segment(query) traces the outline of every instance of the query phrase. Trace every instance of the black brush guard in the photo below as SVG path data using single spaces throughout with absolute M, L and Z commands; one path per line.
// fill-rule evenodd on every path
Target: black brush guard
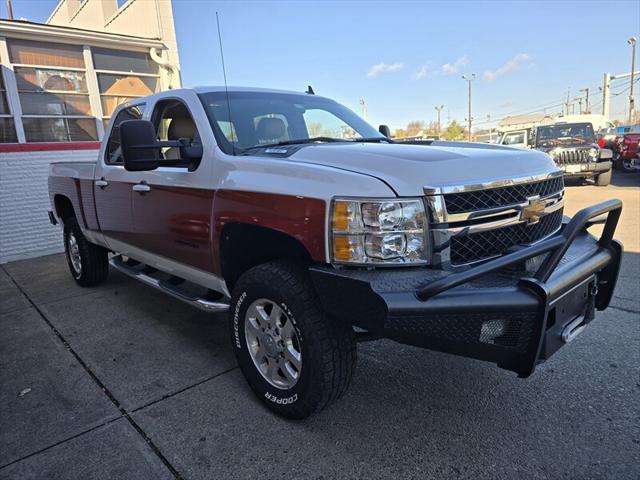
M 595 317 L 595 310 L 604 310 L 609 305 L 617 279 L 622 255 L 622 244 L 612 239 L 623 207 L 620 200 L 610 200 L 581 210 L 554 236 L 464 271 L 453 273 L 428 269 L 397 269 L 365 271 L 316 266 L 310 268 L 312 280 L 324 309 L 331 315 L 366 330 L 372 338 L 385 337 L 407 344 L 493 362 L 524 377 L 531 375 L 537 365 L 575 337 Z M 603 234 L 597 239 L 585 231 L 590 225 L 604 222 Z M 538 261 L 538 267 L 523 275 L 525 262 Z M 597 218 L 606 215 L 606 220 Z

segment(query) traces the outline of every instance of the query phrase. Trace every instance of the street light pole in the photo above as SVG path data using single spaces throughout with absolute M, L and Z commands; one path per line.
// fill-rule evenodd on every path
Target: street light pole
M 441 112 L 444 107 L 444 105 L 439 105 L 441 106 L 435 106 L 435 110 L 437 111 L 437 121 L 438 137 L 442 136 L 441 135 Z
M 461 75 L 463 80 L 467 81 L 468 85 L 468 119 L 467 117 L 468 125 L 468 141 L 471 142 L 472 140 L 472 135 L 471 130 L 472 126 L 471 105 L 471 94 L 472 96 L 471 82 L 476 79 L 476 75 L 477 74 L 473 73 L 470 78 L 465 75 Z
M 630 84 L 629 107 L 629 123 L 632 123 L 634 119 L 634 113 L 635 109 L 634 102 L 634 80 L 635 60 L 635 56 L 636 38 L 631 36 L 628 40 L 628 44 L 630 44 L 632 48 L 632 58 L 631 67 Z

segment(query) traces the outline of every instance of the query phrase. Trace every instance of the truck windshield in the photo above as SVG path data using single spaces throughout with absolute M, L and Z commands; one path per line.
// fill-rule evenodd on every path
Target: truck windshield
M 334 101 L 312 95 L 264 92 L 243 92 L 233 91 L 228 93 L 229 105 L 226 92 L 212 92 L 199 95 L 204 106 L 219 144 L 225 153 L 241 153 L 251 150 L 277 145 L 317 142 L 343 142 L 363 140 L 376 141 L 387 140 L 377 130 L 350 110 Z
M 541 147 L 549 147 L 570 144 L 586 144 L 595 142 L 595 134 L 591 123 L 569 123 L 565 124 L 560 124 L 538 127 L 536 135 L 536 146 Z

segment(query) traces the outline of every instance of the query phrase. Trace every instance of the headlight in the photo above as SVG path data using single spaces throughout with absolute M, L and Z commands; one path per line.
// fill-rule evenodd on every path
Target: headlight
M 597 159 L 598 155 L 598 149 L 594 148 L 591 148 L 589 151 L 589 155 L 591 159 Z
M 427 264 L 429 251 L 426 228 L 427 224 L 424 205 L 421 199 L 384 200 L 369 200 L 335 199 L 332 205 L 331 219 L 332 237 L 332 258 L 335 263 L 362 264 Z

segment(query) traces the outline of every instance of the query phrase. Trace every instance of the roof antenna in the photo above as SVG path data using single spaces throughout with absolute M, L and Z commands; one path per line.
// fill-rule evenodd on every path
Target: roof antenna
M 216 19 L 218 34 L 220 51 L 223 71 L 224 82 L 227 104 L 229 122 L 230 126 L 230 142 L 232 149 L 232 153 L 235 157 L 234 133 L 234 129 L 231 114 L 230 100 L 227 81 L 226 72 L 222 42 L 220 25 L 218 12 L 216 10 Z
M 307 91 L 305 92 L 306 94 L 315 95 L 315 93 L 311 85 L 308 85 Z

